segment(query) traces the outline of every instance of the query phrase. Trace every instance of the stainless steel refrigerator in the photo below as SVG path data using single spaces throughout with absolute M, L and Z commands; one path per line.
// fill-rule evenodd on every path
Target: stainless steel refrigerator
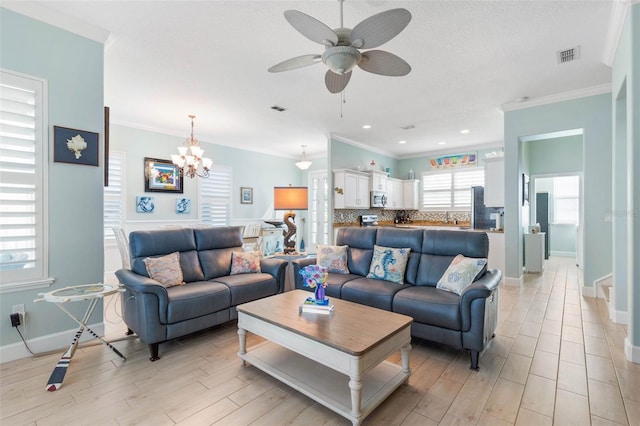
M 488 230 L 496 227 L 495 224 L 495 220 L 492 220 L 490 216 L 493 213 L 503 214 L 504 208 L 496 207 L 486 207 L 484 203 L 484 187 L 480 186 L 475 186 L 471 188 L 471 227 L 474 229 L 481 229 Z

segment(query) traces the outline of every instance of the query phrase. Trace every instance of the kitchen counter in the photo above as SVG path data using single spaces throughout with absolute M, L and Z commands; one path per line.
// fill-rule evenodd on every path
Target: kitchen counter
M 378 224 L 379 227 L 393 227 L 415 229 L 441 229 L 460 230 L 493 233 L 504 233 L 504 230 L 484 229 L 472 229 L 469 222 L 458 222 L 458 224 L 435 221 L 415 221 L 408 223 L 395 224 L 393 221 L 380 221 Z M 334 229 L 344 227 L 358 227 L 361 225 L 357 222 L 350 223 L 333 223 Z

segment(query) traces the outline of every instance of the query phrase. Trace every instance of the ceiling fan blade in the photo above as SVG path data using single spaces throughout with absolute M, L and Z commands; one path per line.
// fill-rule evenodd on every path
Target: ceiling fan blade
M 292 58 L 279 63 L 269 68 L 268 71 L 273 73 L 292 70 L 312 65 L 318 63 L 321 59 L 321 55 L 317 54 L 309 54 Z
M 399 57 L 391 53 L 380 50 L 373 50 L 362 53 L 362 58 L 359 63 L 358 66 L 364 70 L 371 73 L 388 76 L 403 76 L 408 74 L 411 70 L 411 66 L 405 61 Z
M 338 41 L 338 37 L 333 30 L 323 23 L 308 15 L 296 10 L 286 10 L 284 15 L 288 22 L 300 33 L 312 41 L 328 46 L 332 46 L 336 45 Z
M 367 49 L 378 47 L 395 37 L 407 26 L 411 19 L 411 15 L 409 11 L 405 9 L 399 8 L 382 12 L 372 16 L 364 20 L 354 27 L 351 33 L 350 39 L 352 47 Z
M 330 70 L 329 69 L 325 75 L 325 83 L 328 90 L 332 93 L 338 93 L 342 92 L 347 85 L 350 80 L 352 72 L 350 71 L 341 75 L 340 75 Z

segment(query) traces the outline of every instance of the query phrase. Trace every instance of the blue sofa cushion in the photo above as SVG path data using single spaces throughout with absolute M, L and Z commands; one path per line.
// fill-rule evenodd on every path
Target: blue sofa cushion
M 197 281 L 199 282 L 191 282 L 182 286 L 171 287 L 167 289 L 168 300 L 167 309 L 167 322 L 171 324 L 195 318 L 225 309 L 229 307 L 231 303 L 231 293 L 225 285 L 213 282 Z
M 453 293 L 440 290 L 434 287 L 424 286 L 411 286 L 398 292 L 393 299 L 393 312 L 399 313 L 413 317 L 414 321 L 418 323 L 423 323 L 458 331 L 462 329 L 462 322 L 460 308 L 460 296 Z
M 428 286 L 435 287 L 442 276 L 456 256 L 461 253 L 464 257 L 487 258 L 489 250 L 489 242 L 486 233 L 482 232 L 448 231 L 446 230 L 425 230 L 422 245 L 420 252 L 422 253 L 417 272 L 416 286 Z M 486 271 L 486 267 L 478 274 L 477 279 L 483 276 Z M 451 235 L 455 235 L 455 238 L 451 238 Z
M 275 278 L 269 274 L 265 273 L 255 273 L 251 274 L 242 274 L 225 276 L 216 278 L 213 282 L 222 283 L 228 287 L 230 291 L 231 297 L 230 305 L 234 306 L 261 298 L 273 295 L 278 292 L 278 284 Z
M 348 253 L 348 267 L 350 272 L 356 275 L 365 276 L 368 274 L 376 239 L 377 228 L 341 228 L 338 232 L 336 239 L 336 245 L 345 245 L 349 246 Z
M 392 301 L 395 294 L 401 290 L 413 286 L 406 284 L 400 284 L 382 280 L 363 278 L 358 278 L 347 282 L 342 286 L 341 297 L 342 299 L 389 311 L 392 311 Z

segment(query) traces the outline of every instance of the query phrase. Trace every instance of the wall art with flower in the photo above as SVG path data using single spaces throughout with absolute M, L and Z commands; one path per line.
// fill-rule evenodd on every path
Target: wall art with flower
M 183 175 L 179 167 L 168 160 L 144 157 L 145 192 L 160 192 L 183 193 Z
M 54 162 L 59 162 L 82 165 L 99 166 L 99 134 L 95 132 L 91 132 L 58 126 L 54 126 Z

